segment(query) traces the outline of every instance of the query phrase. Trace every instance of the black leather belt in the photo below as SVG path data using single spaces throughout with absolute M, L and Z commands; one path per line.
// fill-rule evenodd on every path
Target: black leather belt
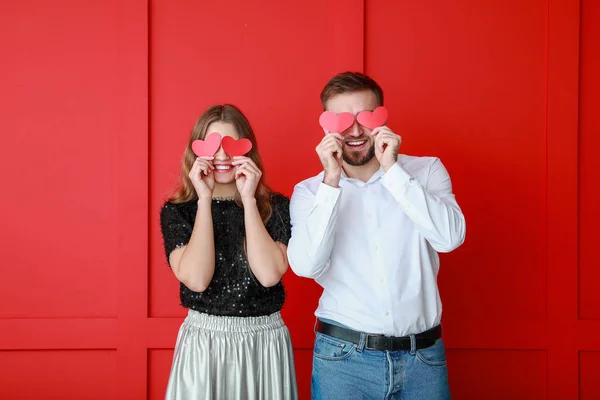
M 381 351 L 385 350 L 392 351 L 404 350 L 408 351 L 411 350 L 411 342 L 409 336 L 398 337 L 394 337 L 377 334 L 370 334 L 366 333 L 366 339 L 365 348 L 371 350 L 377 350 Z M 318 320 L 316 327 L 316 331 L 326 335 L 353 343 L 359 345 L 362 332 L 334 325 Z M 442 335 L 442 329 L 441 325 L 437 325 L 436 327 L 415 335 L 416 349 L 423 349 L 432 346 Z

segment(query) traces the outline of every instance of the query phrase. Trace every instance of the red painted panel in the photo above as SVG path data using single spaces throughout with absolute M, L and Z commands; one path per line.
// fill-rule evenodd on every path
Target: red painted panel
M 115 398 L 117 391 L 115 383 L 116 355 L 115 350 L 78 350 L 66 351 L 53 350 L 49 351 L 0 351 L 0 396 L 3 400 L 22 399 L 94 399 L 103 400 Z
M 505 350 L 501 351 L 489 350 L 451 350 L 447 353 L 450 385 L 453 398 L 464 400 L 472 399 L 477 400 L 484 399 L 488 400 L 523 399 L 532 400 L 546 398 L 546 385 L 547 357 L 545 351 L 517 351 Z
M 2 111 L 3 143 L 0 147 L 0 180 L 3 186 L 0 239 L 3 247 L 3 263 L 10 272 L 10 279 L 0 279 L 0 318 L 60 317 L 103 317 L 116 315 L 116 279 L 117 195 L 115 183 L 119 172 L 110 166 L 115 156 L 120 126 L 115 116 L 124 104 L 119 83 L 119 37 L 116 29 L 110 29 L 117 15 L 120 1 L 86 2 L 69 0 L 53 1 L 4 2 L 0 14 L 0 48 L 9 54 L 0 64 L 0 107 Z
M 581 6 L 580 82 L 579 157 L 579 191 L 580 199 L 579 203 L 580 267 L 580 317 L 586 319 L 600 319 L 600 263 L 597 252 L 598 230 L 600 223 L 600 209 L 597 204 L 600 196 L 600 159 L 597 155 L 597 150 L 600 146 L 600 117 L 598 111 L 600 104 L 600 53 L 598 46 L 600 39 L 600 2 L 589 0 L 583 0 Z
M 299 397 L 300 400 L 306 399 L 306 400 L 310 399 L 310 386 L 312 370 L 313 350 L 312 349 L 295 349 L 294 353 Z
M 148 393 L 147 398 L 150 400 L 160 400 L 164 399 L 168 381 L 169 374 L 172 362 L 173 354 L 173 349 L 150 349 L 148 352 Z
M 314 313 L 318 305 L 318 301 L 323 289 L 312 281 L 307 279 L 297 277 L 290 269 L 284 277 L 284 284 L 286 288 L 286 301 L 282 310 L 282 317 L 289 328 L 294 346 L 304 348 L 312 348 L 314 339 L 314 327 L 316 320 Z
M 594 352 L 579 352 L 579 363 L 580 377 L 579 381 L 580 385 L 580 400 L 591 400 L 600 398 L 600 387 L 597 382 L 600 382 L 600 368 L 598 367 L 600 364 L 600 354 L 599 350 Z
M 366 72 L 380 82 L 387 94 L 386 104 L 390 111 L 390 127 L 403 137 L 401 152 L 416 155 L 431 155 L 441 157 L 453 179 L 454 191 L 467 219 L 467 240 L 461 249 L 442 257 L 441 287 L 446 316 L 465 318 L 489 317 L 517 319 L 536 319 L 545 317 L 545 201 L 546 7 L 546 1 L 497 0 L 474 3 L 470 1 L 373 1 L 366 2 Z
M 117 338 L 118 324 L 116 319 L 109 319 L 79 318 L 77 319 L 0 319 L 0 350 L 6 350 L 17 349 L 22 350 L 45 349 L 113 349 L 117 347 Z

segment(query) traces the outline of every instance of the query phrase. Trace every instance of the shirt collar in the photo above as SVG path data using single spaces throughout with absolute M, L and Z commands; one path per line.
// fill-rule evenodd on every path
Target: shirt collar
M 383 177 L 384 173 L 383 167 L 380 166 L 380 167 L 370 178 L 366 183 L 354 178 L 349 178 L 342 167 L 341 178 L 350 182 L 356 182 L 361 184 L 362 185 L 366 185 L 375 182 Z

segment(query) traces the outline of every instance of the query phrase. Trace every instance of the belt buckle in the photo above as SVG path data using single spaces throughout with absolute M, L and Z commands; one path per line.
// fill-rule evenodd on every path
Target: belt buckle
M 391 340 L 392 338 L 388 336 L 376 334 L 368 334 L 366 338 L 365 348 L 369 350 L 382 350 L 375 347 L 373 347 L 369 346 L 369 339 L 371 338 L 375 341 L 374 345 L 380 344 L 384 345 L 385 348 L 391 344 Z

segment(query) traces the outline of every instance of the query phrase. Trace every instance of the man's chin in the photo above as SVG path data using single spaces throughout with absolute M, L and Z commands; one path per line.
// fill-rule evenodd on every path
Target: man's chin
M 370 162 L 375 156 L 374 152 L 374 148 L 369 149 L 369 150 L 361 152 L 344 152 L 343 157 L 344 161 L 348 164 L 352 166 L 362 166 Z

